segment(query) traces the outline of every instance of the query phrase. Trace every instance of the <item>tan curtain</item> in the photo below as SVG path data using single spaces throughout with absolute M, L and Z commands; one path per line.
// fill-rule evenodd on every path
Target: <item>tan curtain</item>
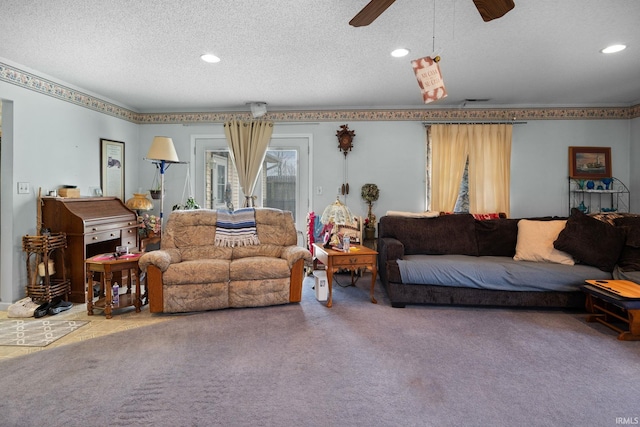
M 468 141 L 467 134 L 464 130 L 464 125 L 436 125 L 431 125 L 431 168 L 431 210 L 436 211 L 452 212 L 455 206 L 468 154 Z
M 425 191 L 425 211 L 431 211 L 432 209 L 432 154 L 432 136 L 431 125 L 427 125 L 425 152 L 425 184 L 426 182 Z
M 245 196 L 245 200 L 243 207 L 255 206 L 255 198 L 253 194 L 259 172 L 262 166 L 271 137 L 273 130 L 273 122 L 258 120 L 247 122 L 236 120 L 230 120 L 224 124 L 226 138 L 230 149 L 231 157 L 238 173 L 240 185 Z
M 504 212 L 510 215 L 510 167 L 512 132 L 513 127 L 509 124 L 495 124 L 483 125 L 463 124 L 457 125 L 431 125 L 430 133 L 431 139 L 431 210 L 449 212 L 454 210 L 466 162 L 468 157 L 469 212 L 474 213 L 485 213 Z
M 489 125 L 466 125 L 469 141 L 469 210 L 473 213 L 484 213 L 505 212 L 509 217 L 510 209 L 510 166 L 512 135 L 513 124 L 491 124 Z

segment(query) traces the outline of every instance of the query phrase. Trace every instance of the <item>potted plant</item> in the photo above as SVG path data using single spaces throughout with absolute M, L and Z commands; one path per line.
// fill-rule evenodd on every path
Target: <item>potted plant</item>
M 161 197 L 161 189 L 157 188 L 159 189 L 153 189 L 149 190 L 149 192 L 151 196 L 151 198 L 155 200 L 159 200 Z
M 159 200 L 161 197 L 161 182 L 160 182 L 158 169 L 156 169 L 154 177 L 151 188 L 149 191 L 151 198 L 155 200 Z
M 361 196 L 364 201 L 368 204 L 368 212 L 367 217 L 365 220 L 365 239 L 373 239 L 375 236 L 375 223 L 376 217 L 372 210 L 372 206 L 374 202 L 378 200 L 379 196 L 379 190 L 377 184 L 367 183 L 362 186 L 361 192 Z
M 150 215 L 146 213 L 138 217 L 139 234 L 141 238 L 147 238 L 161 235 L 161 219 L 154 215 Z
M 178 204 L 174 205 L 172 210 L 190 210 L 199 209 L 201 208 L 197 202 L 196 202 L 194 197 L 190 196 L 189 196 L 184 204 Z

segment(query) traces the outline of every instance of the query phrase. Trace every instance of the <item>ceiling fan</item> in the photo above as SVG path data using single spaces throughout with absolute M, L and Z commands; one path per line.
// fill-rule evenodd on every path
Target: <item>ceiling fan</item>
M 515 7 L 514 0 L 473 0 L 474 3 L 484 21 L 487 22 L 501 17 Z M 365 26 L 370 24 L 382 14 L 396 0 L 372 0 L 348 23 L 355 27 Z

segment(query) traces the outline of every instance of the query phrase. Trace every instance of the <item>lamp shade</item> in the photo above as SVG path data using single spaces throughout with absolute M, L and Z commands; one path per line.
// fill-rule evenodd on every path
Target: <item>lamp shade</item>
M 126 201 L 126 206 L 130 209 L 136 211 L 147 211 L 153 209 L 153 205 L 152 201 L 148 199 L 144 193 L 134 193 L 134 197 Z
M 168 137 L 164 136 L 155 136 L 152 142 L 152 144 L 147 154 L 147 159 L 154 160 L 164 161 L 169 162 L 180 162 L 174 146 L 172 139 Z
M 325 208 L 320 221 L 324 224 L 332 223 L 342 225 L 349 224 L 355 221 L 351 212 L 347 206 L 340 202 L 339 197 L 335 202 Z

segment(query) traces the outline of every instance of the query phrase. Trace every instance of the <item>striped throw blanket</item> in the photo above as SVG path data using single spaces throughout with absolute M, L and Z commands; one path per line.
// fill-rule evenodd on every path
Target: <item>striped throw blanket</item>
M 256 245 L 260 244 L 257 233 L 254 208 L 243 208 L 235 211 L 221 210 L 217 210 L 217 216 L 215 242 L 215 246 L 225 246 L 230 247 Z

